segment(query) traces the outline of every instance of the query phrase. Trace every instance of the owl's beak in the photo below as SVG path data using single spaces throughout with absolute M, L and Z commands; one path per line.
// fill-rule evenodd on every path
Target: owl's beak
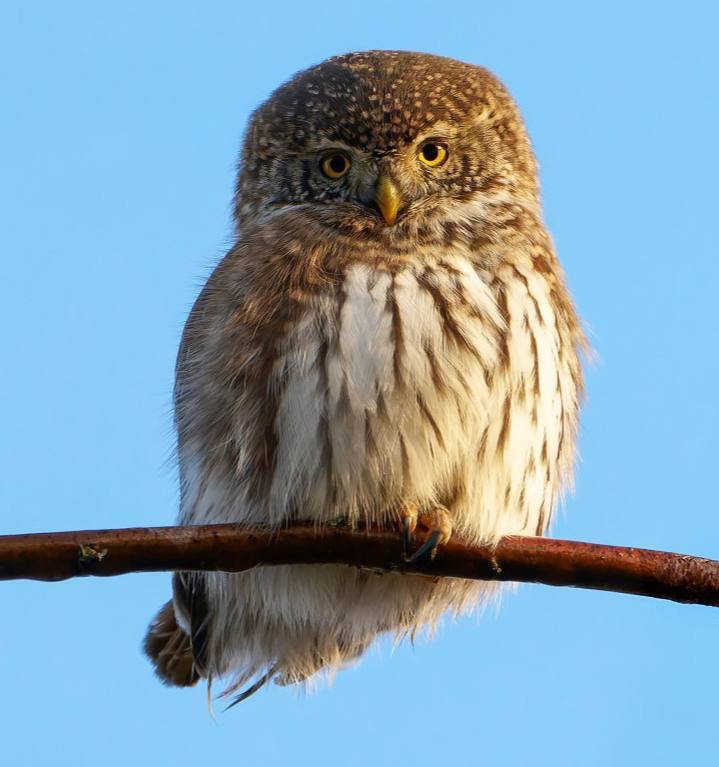
M 376 203 L 387 225 L 392 226 L 396 221 L 398 212 L 401 205 L 401 197 L 400 192 L 396 184 L 388 175 L 382 174 L 378 179 L 374 197 Z

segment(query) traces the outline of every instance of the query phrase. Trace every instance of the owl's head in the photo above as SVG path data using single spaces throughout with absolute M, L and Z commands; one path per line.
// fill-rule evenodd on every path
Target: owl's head
M 384 240 L 430 231 L 441 232 L 443 222 L 470 228 L 484 207 L 512 201 L 536 206 L 538 193 L 534 158 L 520 115 L 503 85 L 485 69 L 443 57 L 409 52 L 374 51 L 337 56 L 300 73 L 279 88 L 252 116 L 242 152 L 235 211 L 239 228 L 267 221 L 291 211 L 330 229 L 351 231 Z

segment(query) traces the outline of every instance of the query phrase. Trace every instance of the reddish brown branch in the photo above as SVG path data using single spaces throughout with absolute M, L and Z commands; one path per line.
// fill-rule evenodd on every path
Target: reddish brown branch
M 664 552 L 544 538 L 506 537 L 494 548 L 486 546 L 471 547 L 455 540 L 441 548 L 435 560 L 409 566 L 402 562 L 399 536 L 394 532 L 358 531 L 332 526 L 319 531 L 307 526 L 297 526 L 274 533 L 247 530 L 233 525 L 97 530 L 10 536 L 0 536 L 0 580 L 31 579 L 54 581 L 80 576 L 111 576 L 134 572 L 185 570 L 241 571 L 260 564 L 341 563 L 371 569 L 420 573 L 434 576 L 528 582 L 606 590 L 719 607 L 719 561 Z

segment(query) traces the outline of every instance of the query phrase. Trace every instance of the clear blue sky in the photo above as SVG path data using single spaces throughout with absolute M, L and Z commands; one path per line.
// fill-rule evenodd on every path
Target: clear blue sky
M 719 504 L 717 500 L 717 332 L 719 135 L 717 13 L 711 2 L 380 2 L 344 3 L 6 2 L 0 7 L 0 334 L 0 528 L 6 533 L 171 523 L 176 507 L 170 405 L 174 357 L 183 321 L 202 280 L 227 246 L 234 161 L 247 115 L 275 86 L 295 71 L 334 53 L 369 47 L 430 51 L 488 65 L 509 85 L 524 112 L 540 160 L 547 217 L 601 362 L 589 371 L 577 491 L 553 531 L 558 536 L 719 556 Z M 612 594 L 522 585 L 495 615 L 447 623 L 434 642 L 393 649 L 387 642 L 314 696 L 272 687 L 213 723 L 206 713 L 203 690 L 173 691 L 158 684 L 139 650 L 146 623 L 169 593 L 169 575 L 155 574 L 48 584 L 0 583 L 0 760 L 13 765 L 362 765 L 657 765 L 711 763 L 718 751 L 719 612 Z

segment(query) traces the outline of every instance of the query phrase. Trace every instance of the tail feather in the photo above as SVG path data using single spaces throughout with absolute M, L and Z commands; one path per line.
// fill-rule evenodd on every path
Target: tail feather
M 226 711 L 245 700 L 254 694 L 270 681 L 276 673 L 277 669 L 273 667 L 264 674 L 254 683 L 249 687 L 234 697 L 230 704 L 226 706 L 225 711 Z M 235 689 L 234 685 L 223 693 L 223 697 L 230 694 Z
M 168 601 L 161 609 L 151 624 L 145 638 L 143 647 L 145 652 L 155 667 L 155 672 L 162 682 L 168 685 L 185 687 L 195 685 L 200 678 L 194 659 L 190 637 L 178 626 L 172 601 Z

